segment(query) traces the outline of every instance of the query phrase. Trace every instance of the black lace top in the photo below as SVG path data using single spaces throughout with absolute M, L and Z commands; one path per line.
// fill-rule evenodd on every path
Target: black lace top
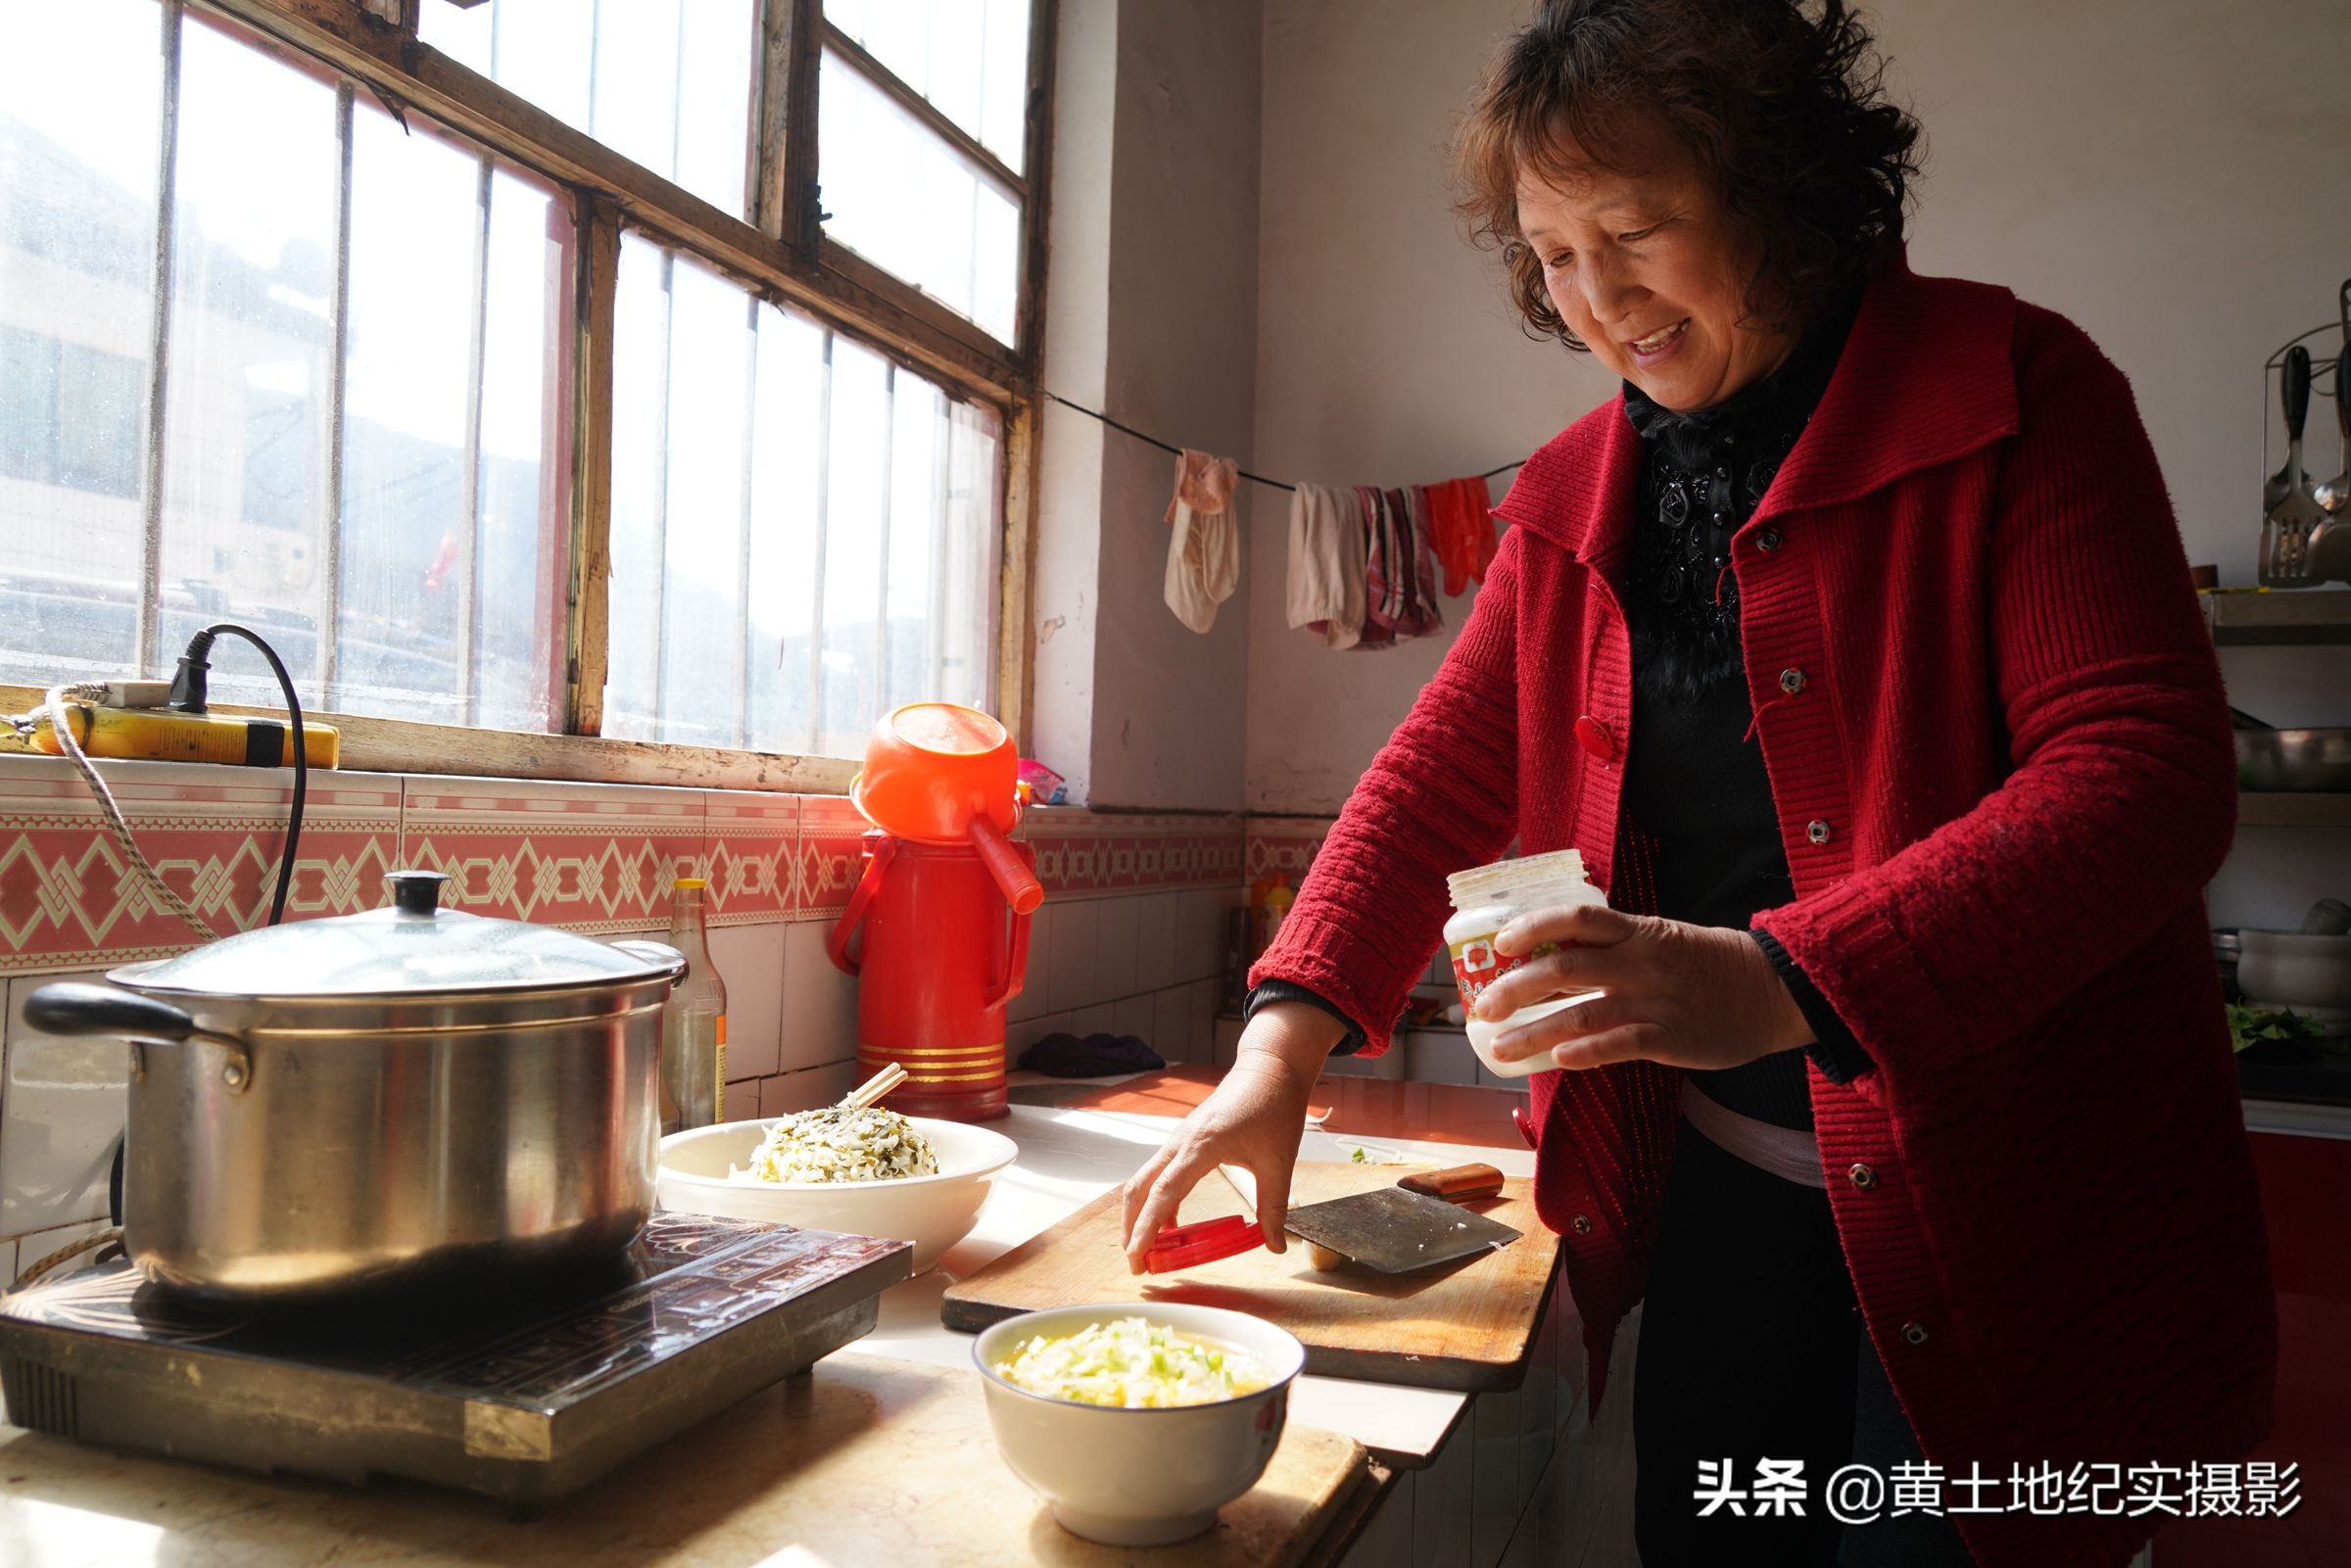
M 1756 912 L 1793 900 L 1794 891 L 1745 677 L 1737 578 L 1728 569 L 1731 538 L 1752 515 L 1805 426 L 1834 370 L 1852 314 L 1848 309 L 1814 328 L 1776 371 L 1714 407 L 1683 414 L 1664 408 L 1628 383 L 1623 390 L 1627 417 L 1645 440 L 1645 458 L 1624 597 L 1632 640 L 1635 696 L 1622 809 L 1656 841 L 1655 876 L 1657 914 L 1686 923 L 1745 929 Z M 1698 1087 L 1726 1108 L 1779 1125 L 1808 1129 L 1812 1120 L 1801 1056 L 1784 1051 L 1735 1069 L 1693 1072 Z M 1829 1050 L 1858 1051 L 1800 972 L 1767 941 L 1769 954 Z

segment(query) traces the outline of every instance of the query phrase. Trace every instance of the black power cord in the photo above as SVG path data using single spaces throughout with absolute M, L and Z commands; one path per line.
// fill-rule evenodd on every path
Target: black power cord
M 258 649 L 270 666 L 285 698 L 292 733 L 295 781 L 279 870 L 267 925 L 281 925 L 286 907 L 307 798 L 307 744 L 301 705 L 288 670 L 269 642 L 249 629 L 232 623 L 217 623 L 195 634 L 178 663 L 168 706 L 183 712 L 208 712 L 209 657 L 213 643 L 223 634 L 240 637 Z M 113 1225 L 120 1227 L 124 1223 L 123 1195 L 127 1132 L 117 1137 L 112 1155 L 109 1184 L 109 1207 Z
M 204 713 L 208 706 L 209 656 L 214 642 L 219 635 L 231 635 L 250 642 L 269 664 L 285 698 L 291 729 L 295 777 L 292 799 L 277 879 L 267 925 L 282 924 L 294 869 L 307 797 L 307 745 L 302 708 L 287 667 L 269 643 L 254 631 L 233 623 L 216 623 L 196 633 L 179 660 L 168 706 L 183 712 Z

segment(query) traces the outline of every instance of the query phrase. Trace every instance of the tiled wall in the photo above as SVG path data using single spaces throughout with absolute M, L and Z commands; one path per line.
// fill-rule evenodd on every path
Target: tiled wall
M 409 864 L 448 872 L 452 906 L 611 937 L 664 929 L 673 875 L 709 877 L 712 959 L 730 986 L 728 1117 L 780 1114 L 836 1099 L 852 1084 L 857 988 L 824 955 L 824 934 L 855 886 L 863 822 L 841 797 L 349 773 L 313 778 L 290 901 L 290 919 L 318 918 L 376 906 L 383 873 Z M 38 985 L 185 949 L 196 938 L 151 899 L 105 831 L 83 782 L 62 761 L 0 757 L 0 1279 L 87 1232 L 106 1210 L 107 1164 L 124 1114 L 124 1051 L 119 1042 L 51 1038 L 23 1022 L 23 1001 Z M 1137 1034 L 1174 1061 L 1210 1060 L 1222 983 L 1223 909 L 1241 899 L 1248 846 L 1240 817 L 1126 817 L 1048 809 L 1024 823 L 1049 900 L 1034 918 L 1026 989 L 1008 1011 L 1009 1053 L 1057 1028 Z M 223 934 L 259 924 L 273 880 L 288 788 L 272 776 L 170 764 L 108 763 L 102 767 L 141 845 L 166 879 Z

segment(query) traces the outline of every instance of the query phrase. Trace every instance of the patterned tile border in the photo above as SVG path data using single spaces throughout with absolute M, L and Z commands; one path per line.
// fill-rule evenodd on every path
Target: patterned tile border
M 718 927 L 788 920 L 792 913 L 792 880 L 802 810 L 801 796 L 744 791 L 703 790 L 704 819 L 702 860 L 709 884 L 709 923 Z
M 590 933 L 666 925 L 675 876 L 700 874 L 705 823 L 703 790 L 412 778 L 407 783 L 401 843 L 408 863 L 445 872 L 453 879 L 444 904 L 477 914 L 557 925 Z
M 793 918 L 833 920 L 842 913 L 863 870 L 863 835 L 870 826 L 845 796 L 802 796 L 798 843 L 792 862 L 792 905 Z
M 1113 893 L 1235 884 L 1242 880 L 1243 842 L 1241 818 L 1205 816 L 1117 816 L 1058 807 L 1030 811 L 1018 834 L 1036 845 L 1036 870 L 1050 899 L 1094 897 Z
M 1335 820 L 1326 818 L 1250 817 L 1245 822 L 1246 848 L 1242 880 L 1251 884 L 1268 874 L 1286 875 L 1294 888 L 1313 861 Z
M 190 929 L 159 903 L 109 833 L 83 780 L 65 762 L 13 759 L 0 773 L 0 974 L 104 966 L 165 956 L 195 945 Z M 164 764 L 109 764 L 104 773 L 140 847 L 167 882 L 225 936 L 264 921 L 276 875 L 291 784 L 241 769 L 213 768 L 191 781 L 190 770 Z M 288 902 L 289 920 L 356 912 L 380 903 L 380 878 L 398 864 L 403 784 L 395 776 L 313 777 Z
M 296 919 L 352 912 L 379 905 L 381 875 L 406 864 L 441 870 L 452 876 L 451 907 L 599 933 L 664 925 L 672 876 L 701 874 L 711 879 L 713 924 L 833 920 L 844 908 L 860 870 L 864 821 L 844 797 L 367 774 L 313 778 L 291 905 Z M 80 778 L 58 760 L 0 758 L 0 974 L 97 967 L 185 950 L 191 936 L 148 896 L 109 836 Z M 1203 816 L 1123 816 L 1055 807 L 1030 811 L 1019 834 L 1035 846 L 1038 873 L 1053 900 L 1238 884 L 1266 868 L 1302 870 L 1326 825 L 1299 820 Z M 234 769 L 110 762 L 102 765 L 145 849 L 169 880 L 225 933 L 257 924 L 265 910 L 288 789 L 284 781 Z

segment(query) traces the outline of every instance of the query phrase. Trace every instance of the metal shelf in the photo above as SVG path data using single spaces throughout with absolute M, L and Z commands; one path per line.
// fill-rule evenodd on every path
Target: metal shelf
M 2303 791 L 2245 791 L 2239 793 L 2239 825 L 2252 825 L 2317 828 L 2351 828 L 2351 793 Z
M 2217 645 L 2291 645 L 2351 644 L 2351 590 L 2285 590 L 2257 593 L 2220 592 L 2200 594 L 2208 627 Z

